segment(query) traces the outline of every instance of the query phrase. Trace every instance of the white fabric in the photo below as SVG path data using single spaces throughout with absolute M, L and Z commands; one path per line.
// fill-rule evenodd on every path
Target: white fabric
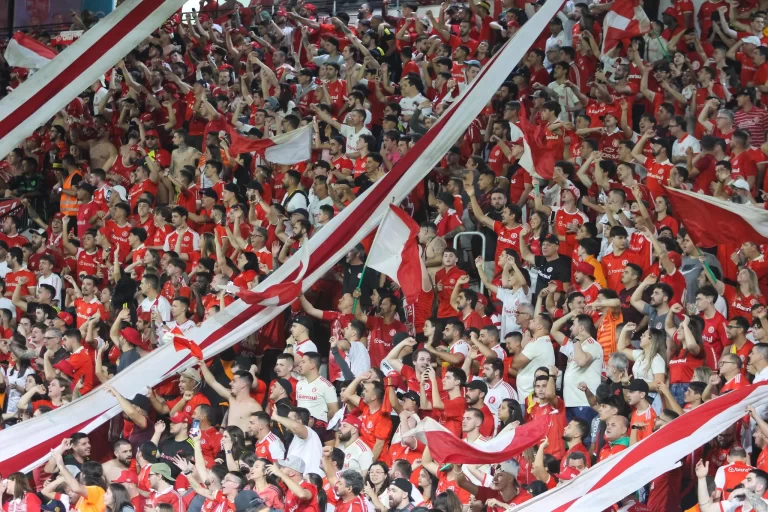
M 270 138 L 275 145 L 266 149 L 264 155 L 264 159 L 269 162 L 281 164 L 290 165 L 311 159 L 313 132 L 313 126 L 310 124 L 292 131 Z
M 327 423 L 328 419 L 328 404 L 336 404 L 338 399 L 334 386 L 323 377 L 319 377 L 310 383 L 304 378 L 299 379 L 296 386 L 296 394 L 297 406 L 308 409 L 312 417 Z
M 502 300 L 501 328 L 500 335 L 503 340 L 507 334 L 511 332 L 521 332 L 521 327 L 517 324 L 515 314 L 521 304 L 529 303 L 528 297 L 522 287 L 515 291 L 506 288 L 498 287 L 496 294 L 497 299 Z
M 340 131 L 339 129 L 340 134 L 346 138 L 346 154 L 357 152 L 357 142 L 360 137 L 364 135 L 371 135 L 372 133 L 368 129 L 364 127 L 356 132 L 354 128 L 346 124 L 342 124 Z
M 522 355 L 528 358 L 529 362 L 526 366 L 519 370 L 516 381 L 517 385 L 518 399 L 522 405 L 527 397 L 533 391 L 534 385 L 534 375 L 537 368 L 544 367 L 549 368 L 555 364 L 555 356 L 553 347 L 549 336 L 542 336 L 528 343 L 522 350 Z
M 658 354 L 655 355 L 649 368 L 645 359 L 645 353 L 641 350 L 633 350 L 634 362 L 632 372 L 633 370 L 633 377 L 637 379 L 642 379 L 648 382 L 655 382 L 654 374 L 665 374 L 666 372 L 665 363 L 663 357 Z
M 346 454 L 342 470 L 351 469 L 365 474 L 370 466 L 373 462 L 373 454 L 371 449 L 359 437 L 356 441 L 348 446 L 341 446 L 342 451 Z
M 322 449 L 323 445 L 318 435 L 311 428 L 307 427 L 306 430 L 308 435 L 306 439 L 301 439 L 298 435 L 294 435 L 287 453 L 287 457 L 296 456 L 302 459 L 305 463 L 305 470 L 304 474 L 305 478 L 309 473 L 314 473 L 324 477 L 325 473 L 321 470 Z
M 391 200 L 402 201 L 423 178 L 429 173 L 487 104 L 487 91 L 496 90 L 525 55 L 532 43 L 561 5 L 562 1 L 549 1 L 516 33 L 513 44 L 506 44 L 480 74 L 472 87 L 449 108 L 450 120 L 439 126 L 441 134 L 428 144 L 417 143 L 413 150 L 419 153 L 408 170 L 401 169 L 397 166 L 330 222 L 330 228 L 321 230 L 307 242 L 312 253 L 328 241 L 336 228 L 354 222 L 360 226 L 344 243 L 336 243 L 331 254 L 310 272 L 303 281 L 304 291 L 310 287 L 381 222 Z M 73 428 L 88 433 L 122 412 L 113 397 L 101 386 L 86 396 L 41 417 L 30 420 L 21 427 L 11 427 L 0 431 L 0 459 L 4 475 L 20 470 L 30 470 L 46 460 L 47 454 L 36 461 L 20 456 L 31 448 L 44 442 L 52 448 L 59 443 L 64 433 Z M 199 345 L 226 326 L 225 333 L 203 348 L 206 359 L 212 357 L 255 332 L 283 311 L 287 305 L 261 309 L 238 300 L 188 333 L 186 337 Z M 198 363 L 186 351 L 178 352 L 170 345 L 165 345 L 138 361 L 109 381 L 122 395 L 131 398 L 176 372 Z M 34 114 L 28 126 L 3 139 L 0 155 L 4 156 L 38 126 L 49 119 L 52 114 L 40 111 Z M 300 258 L 294 255 L 255 289 L 260 291 L 291 278 L 298 268 Z M 387 197 L 362 218 L 359 213 L 370 206 L 370 198 L 383 189 Z M 129 49 L 138 44 L 133 36 L 140 40 L 147 35 L 148 30 L 136 30 L 126 38 Z M 0 103 L 7 109 L 8 101 L 24 101 L 23 97 L 14 93 Z M 128 0 L 115 11 L 134 9 L 138 0 Z M 70 99 L 87 87 L 87 83 L 75 89 Z M 45 75 L 57 66 L 53 63 L 38 75 Z M 64 107 L 67 102 L 57 105 L 56 110 Z M 99 31 L 95 27 L 85 35 Z
M 588 407 L 589 403 L 584 392 L 578 389 L 579 383 L 584 382 L 593 394 L 601 382 L 601 375 L 603 363 L 603 350 L 600 344 L 591 337 L 581 343 L 582 350 L 593 357 L 590 364 L 583 368 L 579 367 L 574 358 L 575 349 L 572 339 L 561 347 L 560 353 L 568 357 L 567 366 L 563 378 L 563 396 L 566 407 Z

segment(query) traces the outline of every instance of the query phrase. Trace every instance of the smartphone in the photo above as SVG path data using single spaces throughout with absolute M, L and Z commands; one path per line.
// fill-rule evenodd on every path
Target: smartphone
M 200 431 L 199 424 L 200 426 L 200 421 L 196 419 L 192 421 L 192 425 L 189 432 L 190 436 L 195 436 L 199 435 Z

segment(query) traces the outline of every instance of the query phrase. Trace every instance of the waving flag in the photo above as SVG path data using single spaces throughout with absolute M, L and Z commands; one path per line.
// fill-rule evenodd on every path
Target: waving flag
M 174 332 L 178 328 L 174 328 L 167 336 L 172 337 L 172 342 L 175 350 L 178 352 L 185 350 L 189 350 L 192 355 L 200 361 L 204 361 L 204 355 L 200 347 L 194 342 L 184 337 L 181 332 Z
M 491 464 L 503 462 L 521 453 L 528 448 L 540 442 L 542 438 L 546 436 L 549 426 L 549 418 L 542 416 L 513 430 L 501 434 L 484 442 L 478 442 L 471 444 L 458 438 L 451 432 L 433 419 L 428 417 L 421 420 L 415 428 L 403 435 L 403 437 L 413 436 L 430 448 L 430 453 L 435 460 L 441 463 L 468 464 Z
M 726 393 L 701 405 L 679 417 L 641 441 L 603 461 L 550 491 L 516 507 L 514 511 L 589 512 L 604 510 L 654 479 L 677 466 L 678 462 L 697 448 L 708 442 L 739 420 L 744 418 L 746 406 L 764 404 L 768 398 L 768 381 Z
M 313 128 L 311 124 L 270 138 L 256 139 L 239 134 L 231 125 L 228 129 L 232 142 L 230 153 L 234 155 L 238 154 L 255 152 L 269 162 L 288 165 L 312 159 L 311 155 L 313 135 Z
M 13 199 L 4 200 L 0 201 L 0 218 L 4 217 L 10 214 L 23 206 L 20 199 L 17 198 Z
M 650 22 L 642 7 L 641 3 L 637 0 L 616 0 L 611 9 L 605 16 L 604 23 L 603 55 L 618 45 L 621 40 L 629 40 L 634 37 L 642 36 L 650 30 Z
M 388 276 L 400 286 L 409 304 L 415 304 L 422 292 L 431 290 L 431 283 L 424 263 L 420 255 L 417 237 L 420 227 L 403 209 L 391 204 L 390 209 L 386 214 L 379 228 L 367 259 L 368 266 Z
M 185 0 L 125 0 L 113 11 L 88 30 L 76 41 L 7 96 L 0 101 L 0 159 L 4 158 L 26 138 L 89 87 L 185 4 Z
M 48 64 L 58 54 L 54 50 L 35 39 L 21 32 L 16 32 L 8 44 L 4 53 L 4 57 L 10 66 L 37 70 Z
M 488 63 L 436 123 L 392 169 L 307 242 L 310 260 L 302 286 L 305 290 L 326 273 L 380 223 L 392 202 L 402 201 L 438 163 L 487 104 L 487 91 L 497 89 L 529 49 L 532 43 L 562 5 L 562 0 L 550 0 L 515 35 L 513 44 L 506 44 Z M 44 415 L 0 431 L 0 473 L 7 474 L 36 467 L 47 459 L 52 448 L 59 445 L 63 437 L 75 432 L 91 432 L 122 412 L 114 398 L 101 387 L 88 394 Z M 239 342 L 265 325 L 283 311 L 285 306 L 267 307 L 238 300 L 200 325 L 185 332 L 186 337 L 201 347 L 206 358 L 210 358 Z M 198 362 L 189 354 L 175 351 L 171 344 L 165 344 L 139 360 L 110 380 L 110 384 L 124 396 L 133 396 Z M 254 290 L 261 291 L 276 284 L 294 281 L 299 273 L 299 258 L 293 256 Z
M 678 217 L 689 233 L 693 241 L 698 245 L 709 247 L 721 244 L 733 244 L 740 245 L 746 240 L 752 241 L 758 244 L 768 244 L 768 211 L 746 204 L 738 204 L 702 194 L 666 187 L 668 197 Z
M 309 264 L 309 254 L 307 245 L 306 244 L 298 250 L 300 261 L 300 270 L 298 276 L 292 281 L 272 285 L 261 291 L 254 291 L 237 287 L 231 286 L 224 287 L 224 289 L 234 294 L 239 298 L 248 304 L 254 304 L 264 306 L 270 306 L 274 307 L 287 305 L 293 302 L 302 293 L 303 279 Z
M 522 145 L 524 149 L 523 155 L 518 159 L 518 164 L 535 178 L 551 180 L 554 172 L 554 166 L 556 159 L 551 149 L 547 147 L 546 132 L 546 127 L 542 125 L 531 125 L 527 117 L 527 111 L 521 102 L 519 117 L 519 127 L 511 123 L 512 145 Z

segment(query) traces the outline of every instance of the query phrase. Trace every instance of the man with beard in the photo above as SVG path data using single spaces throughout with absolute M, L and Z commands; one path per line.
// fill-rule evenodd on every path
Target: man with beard
M 410 481 L 404 478 L 398 478 L 393 480 L 387 490 L 389 501 L 389 512 L 407 512 L 413 509 L 414 505 L 412 502 L 411 493 L 413 486 Z
M 640 138 L 632 151 L 633 158 L 640 164 L 647 168 L 647 185 L 653 197 L 665 196 L 666 194 L 664 187 L 668 182 L 672 170 L 674 166 L 669 159 L 671 155 L 671 145 L 667 139 L 661 137 L 657 137 L 655 129 L 648 129 Z M 648 140 L 650 141 L 652 150 L 653 158 L 646 157 L 643 151 Z
M 479 432 L 482 436 L 491 437 L 495 434 L 496 418 L 484 402 L 488 392 L 488 387 L 483 380 L 478 378 L 468 383 L 465 387 L 465 400 L 467 409 L 472 408 L 479 410 L 483 415 L 483 421 L 479 428 Z
M 479 223 L 494 231 L 496 238 L 496 248 L 493 262 L 498 262 L 500 253 L 505 249 L 511 249 L 520 254 L 520 240 L 522 236 L 523 225 L 521 224 L 522 216 L 521 210 L 515 205 L 502 204 L 498 209 L 492 202 L 494 212 L 501 216 L 500 221 L 484 214 L 475 196 L 474 187 L 467 187 L 466 192 L 470 198 L 472 210 L 476 217 Z M 500 272 L 501 268 L 497 263 L 495 269 L 496 273 Z
M 55 449 L 64 452 L 71 449 L 71 453 L 64 456 L 63 461 L 66 466 L 74 466 L 79 469 L 82 469 L 83 464 L 88 461 L 91 453 L 91 445 L 87 434 L 81 432 L 77 432 L 68 437 L 62 439 L 60 446 Z M 53 457 L 44 465 L 44 472 L 48 474 L 53 474 L 57 467 L 55 459 Z
M 182 129 L 177 129 L 173 135 L 172 142 L 175 147 L 171 154 L 171 159 L 170 168 L 171 174 L 176 175 L 177 171 L 181 170 L 186 166 L 194 166 L 196 161 L 200 158 L 201 154 L 198 150 L 188 145 L 187 134 L 186 130 Z
M 227 401 L 229 406 L 226 423 L 227 426 L 236 426 L 245 432 L 249 427 L 249 419 L 252 413 L 261 412 L 263 408 L 255 401 L 250 392 L 254 379 L 253 375 L 247 371 L 239 371 L 235 372 L 233 378 L 228 387 L 221 384 L 217 380 L 206 364 L 200 364 L 199 367 L 203 377 L 210 388 L 223 399 Z
M 80 147 L 89 151 L 91 169 L 101 169 L 108 170 L 115 164 L 118 159 L 118 151 L 114 144 L 110 141 L 110 133 L 108 129 L 108 123 L 105 117 L 101 115 L 96 115 L 93 119 L 93 125 L 96 132 L 96 139 L 82 141 L 78 140 L 77 134 L 73 132 L 73 142 Z
M 494 476 L 490 487 L 479 486 L 472 483 L 463 472 L 456 476 L 457 484 L 474 496 L 476 500 L 485 503 L 489 512 L 502 512 L 507 509 L 506 505 L 518 505 L 533 498 L 528 492 L 521 488 L 516 478 L 520 468 L 519 464 L 516 460 L 512 459 L 496 466 Z
M 508 399 L 518 400 L 518 396 L 515 389 L 503 379 L 505 365 L 503 360 L 499 358 L 485 360 L 482 367 L 482 373 L 483 379 L 487 385 L 487 393 L 485 397 L 484 402 L 494 417 L 494 424 L 498 425 L 498 411 L 503 400 Z
M 108 483 L 119 477 L 122 472 L 129 469 L 132 459 L 132 448 L 130 443 L 123 439 L 119 439 L 114 443 L 113 448 L 114 459 L 112 459 L 102 465 L 104 475 Z
M 357 408 L 361 411 L 360 420 L 361 424 L 360 435 L 362 439 L 373 452 L 373 460 L 378 460 L 381 454 L 389 451 L 389 442 L 392 431 L 392 423 L 389 411 L 382 410 L 385 389 L 381 381 L 374 380 L 375 374 L 370 370 L 361 374 L 347 386 L 342 395 L 342 399 Z M 362 397 L 355 393 L 362 382 Z
M 663 329 L 667 314 L 669 313 L 670 307 L 669 303 L 675 292 L 670 286 L 663 283 L 656 283 L 657 277 L 653 273 L 643 280 L 635 290 L 630 299 L 631 305 L 642 314 L 648 316 L 648 326 L 657 329 Z M 642 298 L 644 293 L 647 288 L 651 288 L 651 294 L 648 304 Z
M 345 461 L 342 469 L 350 469 L 364 473 L 367 472 L 374 459 L 372 449 L 360 438 L 360 433 L 363 427 L 361 419 L 355 416 L 347 415 L 342 422 L 338 434 L 339 447 L 345 454 Z
M 254 439 L 254 451 L 257 457 L 266 459 L 272 462 L 285 459 L 285 447 L 283 442 L 271 429 L 271 420 L 269 415 L 262 411 L 251 414 L 248 424 L 247 434 Z M 283 387 L 287 381 L 278 378 L 278 382 L 283 384 L 273 387 L 284 393 L 288 391 Z M 275 397 L 277 402 L 285 398 Z M 269 396 L 272 400 L 273 395 L 278 393 L 274 393 Z
M 700 460 L 696 466 L 695 471 L 698 482 L 697 493 L 699 506 L 702 512 L 715 512 L 719 511 L 732 512 L 748 512 L 765 510 L 768 502 L 764 497 L 768 488 L 768 473 L 759 469 L 754 469 L 747 474 L 742 483 L 742 487 L 731 493 L 728 499 L 713 504 L 707 484 L 707 477 L 712 473 L 709 463 Z
M 397 373 L 401 374 L 409 391 L 418 393 L 422 376 L 427 367 L 431 365 L 431 355 L 425 348 L 421 348 L 415 351 L 412 355 L 413 367 L 402 362 L 401 357 L 404 357 L 407 353 L 411 353 L 417 344 L 416 340 L 404 333 L 397 333 L 393 339 L 394 346 L 390 352 L 386 357 L 384 362 Z M 409 352 L 403 353 L 407 346 Z

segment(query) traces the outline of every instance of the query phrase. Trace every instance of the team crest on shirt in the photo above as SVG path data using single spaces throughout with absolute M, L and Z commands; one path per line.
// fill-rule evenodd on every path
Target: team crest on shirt
M 452 278 L 449 280 L 449 284 L 455 284 L 456 280 Z
M 548 267 L 547 270 L 547 272 L 551 272 L 553 271 L 553 267 Z
M 313 387 L 311 391 L 313 393 L 315 393 L 316 392 L 316 388 Z
M 389 332 L 390 337 L 391 336 L 394 336 L 396 334 L 396 330 L 395 329 L 391 329 Z
M 628 264 L 628 260 L 624 259 L 626 260 L 622 260 L 622 265 L 626 266 Z
M 712 326 L 711 326 L 708 328 L 708 332 L 711 333 L 715 332 L 714 331 L 714 327 Z
M 347 459 L 351 458 L 352 454 L 351 453 L 347 453 L 346 456 Z
M 493 396 L 492 395 L 489 399 L 489 403 L 492 404 L 496 403 L 495 402 L 495 397 Z
M 370 420 L 367 424 L 366 428 L 368 429 L 372 429 L 373 427 L 373 422 L 371 421 Z
M 614 147 L 618 147 L 619 145 L 619 141 L 615 139 L 612 142 L 612 146 Z

